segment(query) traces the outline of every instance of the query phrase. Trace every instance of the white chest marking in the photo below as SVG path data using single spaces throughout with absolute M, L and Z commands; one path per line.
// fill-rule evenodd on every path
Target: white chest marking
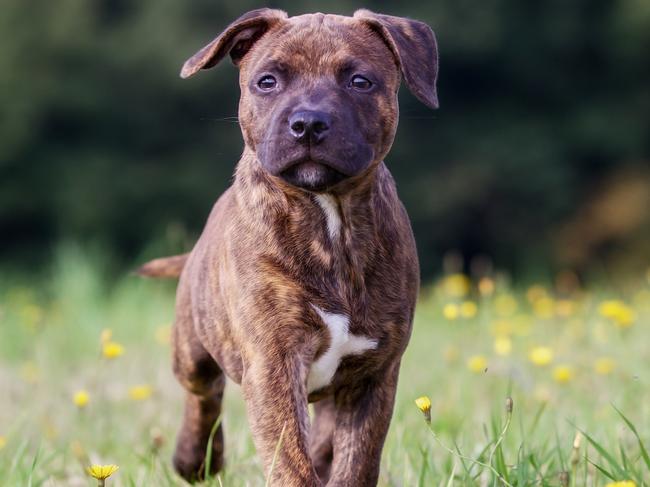
M 339 235 L 342 222 L 337 202 L 332 195 L 324 193 L 314 195 L 317 202 L 322 209 L 325 215 L 327 223 L 328 233 L 332 240 L 336 239 Z
M 330 340 L 329 348 L 312 364 L 308 375 L 307 386 L 308 392 L 312 392 L 330 384 L 342 358 L 347 355 L 359 354 L 367 350 L 377 348 L 377 341 L 363 336 L 357 336 L 349 333 L 349 319 L 346 315 L 330 313 L 326 312 L 318 307 L 312 305 L 319 315 L 329 330 Z

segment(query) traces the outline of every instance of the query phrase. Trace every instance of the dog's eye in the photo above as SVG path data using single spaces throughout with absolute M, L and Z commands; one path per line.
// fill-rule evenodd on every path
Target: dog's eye
M 270 91 L 274 89 L 277 85 L 277 81 L 275 77 L 271 75 L 265 75 L 259 80 L 257 84 L 259 88 L 263 91 Z
M 350 81 L 349 86 L 354 89 L 358 91 L 368 91 L 372 86 L 372 82 L 366 78 L 360 75 L 354 75 Z

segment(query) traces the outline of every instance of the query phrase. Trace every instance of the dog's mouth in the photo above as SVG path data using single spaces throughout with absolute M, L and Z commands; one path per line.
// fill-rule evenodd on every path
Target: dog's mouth
M 345 174 L 335 169 L 325 162 L 308 159 L 301 159 L 294 162 L 280 173 L 280 177 L 288 183 L 294 186 L 310 191 L 318 192 L 327 190 L 348 177 Z

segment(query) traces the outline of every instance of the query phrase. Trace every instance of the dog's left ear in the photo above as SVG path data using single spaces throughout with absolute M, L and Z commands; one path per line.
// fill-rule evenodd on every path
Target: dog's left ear
M 258 40 L 274 25 L 287 18 L 286 12 L 275 9 L 263 8 L 248 12 L 234 21 L 216 38 L 201 49 L 185 62 L 180 73 L 181 78 L 188 78 L 201 69 L 207 69 L 214 66 L 229 53 L 234 64 L 237 65 L 254 44 Z
M 438 100 L 436 88 L 438 69 L 438 50 L 434 33 L 428 25 L 422 22 L 405 18 L 379 14 L 363 9 L 355 12 L 353 16 L 365 22 L 382 37 L 397 59 L 402 73 L 407 85 L 413 94 L 426 105 L 432 108 L 438 108 Z

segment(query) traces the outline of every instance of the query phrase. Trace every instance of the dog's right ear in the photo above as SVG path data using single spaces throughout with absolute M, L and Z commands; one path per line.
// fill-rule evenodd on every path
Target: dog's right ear
M 229 53 L 233 62 L 236 66 L 257 40 L 275 24 L 287 18 L 286 12 L 275 9 L 264 8 L 251 11 L 243 15 L 232 23 L 216 38 L 187 60 L 183 66 L 180 74 L 181 78 L 188 78 L 201 69 L 207 69 L 213 67 Z

